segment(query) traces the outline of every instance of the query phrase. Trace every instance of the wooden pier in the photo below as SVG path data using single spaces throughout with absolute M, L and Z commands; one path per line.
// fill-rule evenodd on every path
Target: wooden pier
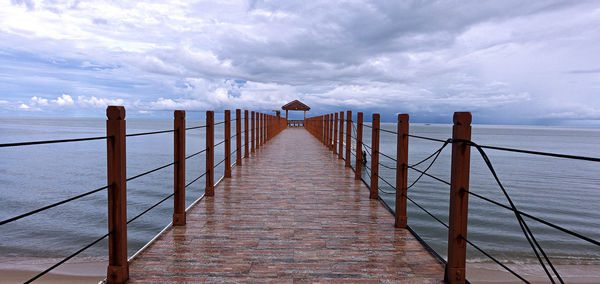
M 202 282 L 271 283 L 339 282 L 366 283 L 374 282 L 439 283 L 444 280 L 444 267 L 407 229 L 395 228 L 395 217 L 376 199 L 369 199 L 369 190 L 340 159 L 304 128 L 288 128 L 255 151 L 243 164 L 232 169 L 230 178 L 225 178 L 214 190 L 214 196 L 206 196 L 188 211 L 186 225 L 170 227 L 129 263 L 129 283 L 145 283 L 152 282 L 169 283 L 185 281 Z

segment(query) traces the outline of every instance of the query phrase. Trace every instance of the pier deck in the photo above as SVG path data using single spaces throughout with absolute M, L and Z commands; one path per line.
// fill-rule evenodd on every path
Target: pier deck
M 243 161 L 243 166 L 232 168 L 232 178 L 224 179 L 215 189 L 215 197 L 205 197 L 187 212 L 187 226 L 171 227 L 130 263 L 130 283 L 159 282 L 163 283 L 187 281 L 194 282 L 252 282 L 256 283 L 351 282 L 355 283 L 378 282 L 435 283 L 443 282 L 444 268 L 414 237 L 408 230 L 394 228 L 394 218 L 378 200 L 370 200 L 368 190 L 362 182 L 355 180 L 353 172 L 303 128 L 288 128 Z

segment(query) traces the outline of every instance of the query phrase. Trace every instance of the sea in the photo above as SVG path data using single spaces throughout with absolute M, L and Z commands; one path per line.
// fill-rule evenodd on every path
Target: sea
M 487 153 L 499 178 L 518 209 L 522 211 L 595 240 L 600 240 L 600 163 L 493 150 L 487 149 Z M 106 140 L 0 148 L 0 220 L 4 220 L 106 185 Z M 107 233 L 107 191 L 101 191 L 82 198 L 4 225 L 0 226 L 0 258 L 58 259 L 69 255 Z M 600 157 L 600 128 L 586 127 L 520 126 L 476 125 L 472 125 L 472 140 L 478 144 L 584 156 Z M 506 263 L 523 264 L 538 262 L 512 212 L 470 195 L 469 201 L 468 239 L 494 257 Z M 0 143 L 104 136 L 106 122 L 104 118 L 0 117 Z M 538 241 L 555 264 L 600 264 L 600 247 L 528 218 L 523 217 Z M 127 137 L 127 176 L 130 177 L 173 162 L 173 133 Z M 173 170 L 171 166 L 127 183 L 127 208 L 129 219 L 145 210 L 173 192 Z M 171 222 L 173 201 L 169 199 L 128 225 L 128 249 L 131 256 Z M 408 191 L 408 196 L 443 222 L 448 222 L 449 200 L 449 185 L 423 175 Z M 408 207 L 408 225 L 442 257 L 446 257 L 447 229 L 410 201 Z M 471 152 L 470 191 L 507 205 L 507 200 L 478 152 L 473 148 Z M 173 129 L 173 119 L 128 118 L 127 134 Z M 443 143 L 415 138 L 409 138 L 409 164 L 413 164 L 427 157 L 441 147 Z M 445 140 L 451 137 L 451 124 L 414 124 L 410 126 L 410 134 Z M 450 182 L 451 145 L 443 149 L 427 173 Z M 205 128 L 187 130 L 186 156 L 205 148 Z M 186 179 L 189 183 L 204 172 L 205 155 L 201 154 L 186 160 Z M 380 152 L 392 157 L 396 157 L 396 135 L 382 131 L 380 138 Z M 86 250 L 77 259 L 106 259 L 108 248 L 106 239 Z M 380 175 L 390 183 L 395 185 L 395 162 L 380 155 Z M 186 207 L 202 196 L 206 181 L 202 177 L 187 188 Z M 392 188 L 380 180 L 381 198 L 393 211 L 395 195 Z M 468 262 L 491 262 L 472 247 L 467 247 Z M 223 140 L 224 124 L 216 125 L 215 144 Z M 224 143 L 216 147 L 215 164 L 224 158 Z M 187 119 L 187 128 L 205 124 L 201 119 Z M 370 146 L 371 128 L 364 127 L 364 141 Z M 396 131 L 396 123 L 382 123 L 381 128 Z M 409 184 L 419 177 L 419 173 L 409 169 Z M 216 170 L 216 181 L 223 175 L 223 163 Z M 431 159 L 417 167 L 424 171 Z M 364 180 L 369 179 L 369 170 L 362 172 Z

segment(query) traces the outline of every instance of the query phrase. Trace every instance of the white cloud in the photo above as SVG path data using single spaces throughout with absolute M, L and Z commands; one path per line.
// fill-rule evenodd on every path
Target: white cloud
M 600 79 L 595 72 L 569 72 L 575 70 L 599 70 L 600 12 L 597 1 L 474 1 L 444 2 L 368 1 L 358 0 L 342 2 L 254 1 L 250 3 L 201 1 L 135 2 L 93 1 L 16 1 L 0 3 L 0 64 L 6 72 L 0 75 L 0 86 L 17 85 L 15 93 L 1 108 L 17 108 L 21 105 L 43 109 L 63 107 L 102 108 L 112 104 L 122 104 L 140 111 L 181 108 L 199 109 L 240 107 L 272 109 L 298 97 L 319 111 L 345 107 L 439 112 L 458 108 L 492 113 L 495 108 L 506 107 L 494 114 L 500 117 L 522 116 L 536 119 L 546 113 L 574 113 L 581 104 L 600 110 Z M 553 106 L 568 96 L 574 103 L 564 110 L 556 110 Z
M 55 100 L 51 101 L 54 103 L 55 103 L 60 106 L 71 106 L 75 104 L 75 103 L 71 96 L 66 94 L 63 94 Z

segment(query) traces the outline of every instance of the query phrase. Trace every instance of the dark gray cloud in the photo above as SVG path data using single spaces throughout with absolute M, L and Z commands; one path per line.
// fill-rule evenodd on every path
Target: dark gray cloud
M 52 103 L 65 93 L 75 99 L 72 106 L 101 107 L 102 102 L 122 100 L 127 107 L 143 110 L 179 108 L 219 108 L 244 106 L 273 109 L 288 101 L 298 98 L 310 104 L 315 112 L 344 108 L 378 110 L 389 115 L 399 112 L 415 112 L 415 117 L 436 120 L 439 115 L 446 116 L 454 110 L 472 110 L 483 122 L 512 123 L 519 121 L 533 122 L 548 119 L 588 120 L 597 118 L 600 101 L 596 95 L 600 89 L 598 44 L 600 40 L 600 5 L 595 1 L 323 1 L 305 3 L 300 1 L 257 1 L 243 3 L 229 2 L 102 2 L 13 1 L 0 7 L 0 64 L 9 67 L 0 72 L 0 85 L 12 94 L 1 100 L 0 109 L 13 111 L 24 105 L 40 111 L 63 107 Z M 37 87 L 36 100 L 32 100 L 31 90 Z M 14 64 L 31 67 L 18 69 Z M 590 76 L 568 76 L 585 73 Z M 567 96 L 570 104 L 562 103 Z M 61 87 L 50 87 L 55 82 Z

